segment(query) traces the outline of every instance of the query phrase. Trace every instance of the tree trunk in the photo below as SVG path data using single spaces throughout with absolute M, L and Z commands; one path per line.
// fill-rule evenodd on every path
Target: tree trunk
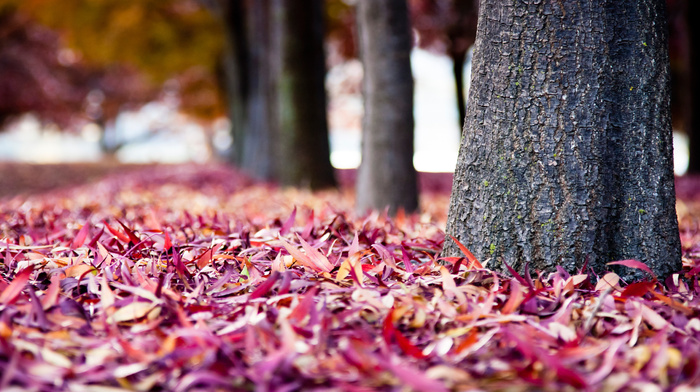
M 459 130 L 463 131 L 465 116 L 466 118 L 466 101 L 464 91 L 464 66 L 468 50 L 474 42 L 476 33 L 478 8 L 478 0 L 452 0 L 451 8 L 452 18 L 450 25 L 447 29 L 448 47 L 447 51 L 453 62 L 453 75 L 455 84 L 456 100 L 459 116 Z
M 634 2 L 585 0 L 528 2 L 484 1 L 481 5 L 465 130 L 455 175 L 446 233 L 456 237 L 492 269 L 504 271 L 503 261 L 522 271 L 525 263 L 538 270 L 552 271 L 558 265 L 571 272 L 587 265 L 599 274 L 608 269 L 606 262 L 634 258 L 648 264 L 660 277 L 680 270 L 680 246 L 675 206 L 666 21 L 663 0 L 641 0 Z M 453 256 L 461 254 L 449 235 L 442 254 Z M 624 278 L 640 278 L 641 272 L 623 267 L 617 271 Z
M 222 60 L 221 68 L 231 126 L 232 138 L 237 141 L 243 140 L 247 121 L 247 104 L 250 91 L 250 86 L 247 80 L 249 61 L 245 22 L 245 8 L 242 0 L 221 0 L 217 3 L 226 31 L 226 45 Z M 238 166 L 242 164 L 243 149 L 242 144 L 237 142 L 233 146 L 230 158 L 233 164 Z
M 689 161 L 687 173 L 691 174 L 696 174 L 700 173 L 700 73 L 700 31 L 700 25 L 696 25 L 697 17 L 700 16 L 700 4 L 695 0 L 686 0 L 686 20 L 688 43 L 688 57 L 687 76 L 689 81 L 688 92 L 689 103 L 686 107 L 685 120 L 686 133 L 689 139 Z
M 296 186 L 316 188 L 335 186 L 334 173 L 330 161 L 324 80 L 325 76 L 325 60 L 323 44 L 323 14 L 320 0 L 293 1 L 289 0 L 262 1 L 254 0 L 220 0 L 218 4 L 223 13 L 227 32 L 228 51 L 225 64 L 226 84 L 233 138 L 232 160 L 235 165 L 256 178 Z
M 357 210 L 363 212 L 369 209 L 383 209 L 387 207 L 392 214 L 401 208 L 408 212 L 416 210 L 418 203 L 416 171 L 413 166 L 413 81 L 410 64 L 411 36 L 406 0 L 359 0 L 357 14 L 360 52 L 364 69 L 363 81 L 365 108 L 362 138 L 362 160 L 357 179 Z
M 228 50 L 225 60 L 226 89 L 233 136 L 232 163 L 254 177 L 263 180 L 276 180 L 276 156 L 273 141 L 277 139 L 276 116 L 275 107 L 270 104 L 275 98 L 275 73 L 270 59 L 274 44 L 271 23 L 271 10 L 267 1 L 245 0 L 220 0 L 227 36 Z
M 466 51 L 461 51 L 457 52 L 452 52 L 451 55 L 453 66 L 453 74 L 455 86 L 456 98 L 456 102 L 458 110 L 459 120 L 459 129 L 463 132 L 464 124 L 464 120 L 466 116 L 466 100 L 464 94 L 464 66 L 466 58 Z
M 334 171 L 330 161 L 330 152 L 326 112 L 325 69 L 325 59 L 323 45 L 323 5 L 321 0 L 275 0 L 275 14 L 280 42 L 280 49 L 277 111 L 279 116 L 279 144 L 278 179 L 283 185 L 306 186 L 315 189 L 335 186 Z

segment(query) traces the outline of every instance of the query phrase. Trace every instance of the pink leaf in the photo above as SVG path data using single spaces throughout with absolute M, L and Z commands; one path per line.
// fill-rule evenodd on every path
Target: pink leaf
M 397 378 L 403 383 L 415 391 L 424 392 L 447 392 L 448 390 L 443 383 L 437 380 L 427 377 L 424 372 L 406 363 L 394 364 L 393 361 L 387 361 L 385 365 L 388 369 L 392 371 Z
M 353 240 L 350 246 L 348 251 L 348 255 L 351 256 L 360 251 L 358 235 L 358 233 L 356 232 Z
M 7 288 L 0 293 L 0 304 L 4 304 L 6 305 L 12 302 L 19 295 L 26 285 L 29 280 L 34 267 L 35 266 L 31 265 L 17 274 Z
M 316 286 L 307 291 L 303 298 L 299 303 L 292 311 L 289 316 L 289 320 L 295 320 L 298 324 L 305 319 L 307 315 L 309 315 L 313 308 L 315 303 L 315 297 L 318 290 Z
M 379 244 L 373 244 L 372 247 L 376 250 L 380 257 L 383 262 L 390 267 L 396 270 L 400 269 L 396 264 L 395 260 L 392 254 L 383 246 Z
M 280 229 L 280 235 L 284 235 L 290 232 L 291 229 L 294 225 L 297 211 L 297 207 L 295 206 L 290 216 L 285 222 Z
M 79 231 L 73 241 L 71 247 L 72 249 L 76 249 L 82 247 L 86 239 L 89 232 L 89 224 L 90 223 L 86 222 Z
M 607 265 L 620 265 L 636 269 L 640 269 L 650 274 L 655 278 L 656 277 L 652 270 L 645 264 L 639 261 L 630 259 L 628 260 L 623 260 L 611 262 L 607 263 Z
M 249 298 L 252 299 L 258 298 L 268 293 L 281 274 L 275 270 L 270 276 L 251 293 Z
M 303 265 L 312 269 L 318 272 L 330 272 L 333 268 L 333 267 L 325 256 L 305 242 L 300 236 L 299 239 L 306 253 L 302 252 L 294 246 L 282 239 L 281 240 L 283 246 L 293 258 Z

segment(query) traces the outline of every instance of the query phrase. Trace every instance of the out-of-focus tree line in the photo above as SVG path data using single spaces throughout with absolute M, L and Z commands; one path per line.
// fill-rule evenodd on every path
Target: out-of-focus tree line
M 0 5 L 1 28 L 0 37 L 0 59 L 4 73 L 9 72 L 13 77 L 3 75 L 1 82 L 0 111 L 4 120 L 31 110 L 42 119 L 65 127 L 83 115 L 92 120 L 111 120 L 122 110 L 142 104 L 177 86 L 181 109 L 200 118 L 208 119 L 225 114 L 215 74 L 223 43 L 221 23 L 198 2 L 178 0 L 153 1 L 5 0 Z M 25 95 L 32 99 L 17 99 Z
M 226 13 L 226 9 L 238 7 L 240 12 L 255 5 L 249 1 L 145 0 L 108 0 L 96 1 L 74 0 L 1 0 L 0 5 L 0 66 L 4 75 L 0 79 L 0 119 L 3 123 L 24 113 L 33 112 L 43 120 L 67 128 L 75 119 L 112 119 L 122 110 L 134 107 L 176 89 L 182 110 L 204 121 L 226 114 L 225 96 L 226 30 L 237 29 L 236 22 L 250 26 L 252 13 L 237 17 Z M 461 62 L 455 69 L 461 71 L 467 50 L 473 42 L 476 24 L 475 1 L 429 0 L 411 0 L 409 4 L 414 27 L 419 33 L 421 46 L 445 53 Z M 343 0 L 323 1 L 326 55 L 332 65 L 358 56 L 354 6 Z M 252 31 L 252 42 L 262 42 L 266 34 L 262 29 Z M 270 24 L 255 27 L 271 28 Z M 94 110 L 99 102 L 100 110 Z
M 231 161 L 260 178 L 315 188 L 334 185 L 329 159 L 323 82 L 326 68 L 371 51 L 360 42 L 358 29 L 377 23 L 398 23 L 395 15 L 408 14 L 412 44 L 448 56 L 452 61 L 460 125 L 465 117 L 464 66 L 470 46 L 474 44 L 479 0 L 407 0 L 387 1 L 387 22 L 371 12 L 359 21 L 356 3 L 366 1 L 330 0 L 62 0 L 0 0 L 0 121 L 2 125 L 28 111 L 65 129 L 90 121 L 103 127 L 123 111 L 166 96 L 177 99 L 179 110 L 205 122 L 227 115 L 231 118 L 234 143 Z M 698 35 L 692 22 L 696 7 L 690 0 L 667 0 L 671 34 L 670 49 L 674 78 L 674 125 L 690 135 L 690 171 L 700 171 L 697 136 L 700 125 L 695 75 Z M 394 33 L 374 37 L 377 41 L 392 40 Z M 412 129 L 391 131 L 411 134 Z M 372 89 L 365 83 L 365 95 Z M 364 128 L 372 128 L 366 118 Z M 403 6 L 406 11 L 393 12 Z
M 165 97 L 176 98 L 179 110 L 201 121 L 210 121 L 226 114 L 231 119 L 233 140 L 232 162 L 257 177 L 287 184 L 317 188 L 335 185 L 330 164 L 324 81 L 326 67 L 360 56 L 357 31 L 362 22 L 357 20 L 355 5 L 343 0 L 271 1 L 233 0 L 66 0 L 5 0 L 0 3 L 0 70 L 0 120 L 4 124 L 22 114 L 29 112 L 64 129 L 92 121 L 104 129 L 120 112 Z M 387 23 L 396 24 L 394 15 L 413 22 L 406 38 L 421 47 L 448 54 L 453 59 L 460 120 L 464 117 L 463 69 L 467 51 L 473 42 L 476 25 L 476 0 L 400 0 L 386 3 Z M 410 141 L 413 136 L 411 122 L 393 131 Z M 411 100 L 397 117 L 412 117 Z M 392 41 L 391 33 L 376 39 Z M 413 203 L 402 206 L 410 210 L 416 207 Z

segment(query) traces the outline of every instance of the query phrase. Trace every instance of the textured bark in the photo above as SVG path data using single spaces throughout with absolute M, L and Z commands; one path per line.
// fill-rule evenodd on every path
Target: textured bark
M 499 1 L 481 3 L 465 129 L 454 181 L 446 232 L 458 238 L 482 261 L 490 258 L 489 267 L 504 271 L 504 261 L 522 271 L 525 264 L 539 270 L 552 271 L 558 265 L 571 272 L 588 265 L 598 272 L 607 270 L 606 262 L 632 258 L 646 263 L 661 277 L 680 269 L 680 246 L 675 206 L 666 25 L 663 0 L 642 0 L 630 2 L 596 0 L 568 1 Z M 442 254 L 454 256 L 461 254 L 449 236 Z M 642 273 L 623 268 L 617 272 L 628 278 L 640 277 Z
M 323 45 L 323 6 L 321 0 L 275 0 L 275 12 L 280 40 L 280 65 L 278 87 L 279 144 L 278 180 L 285 185 L 306 186 L 316 189 L 335 186 L 334 172 L 331 164 L 326 113 L 325 70 L 325 59 Z
M 688 45 L 688 64 L 687 68 L 688 86 L 688 102 L 685 113 L 685 124 L 686 130 L 689 140 L 689 158 L 688 173 L 696 174 L 700 173 L 700 66 L 700 24 L 697 24 L 697 19 L 700 15 L 700 4 L 695 0 L 686 0 L 686 17 Z
M 402 208 L 408 212 L 416 210 L 418 206 L 416 171 L 413 166 L 413 82 L 410 64 L 411 36 L 406 0 L 359 0 L 357 10 L 360 53 L 364 69 L 363 81 L 365 109 L 362 138 L 362 161 L 359 169 L 357 183 L 357 210 L 363 212 L 369 209 L 383 209 L 388 207 L 391 214 Z

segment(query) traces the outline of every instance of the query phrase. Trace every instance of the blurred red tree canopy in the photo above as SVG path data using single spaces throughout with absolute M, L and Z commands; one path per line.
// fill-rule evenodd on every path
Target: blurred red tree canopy
M 96 121 L 107 121 L 126 108 L 142 104 L 165 94 L 176 97 L 181 110 L 203 120 L 210 120 L 225 114 L 224 95 L 221 88 L 222 53 L 226 47 L 223 20 L 204 0 L 0 0 L 0 99 L 0 124 L 20 114 L 32 111 L 42 119 L 66 128 L 75 118 Z M 410 0 L 411 13 L 420 46 L 444 53 L 450 49 L 449 27 L 453 29 L 463 21 L 456 19 L 455 4 L 466 1 L 471 4 L 474 0 Z M 335 64 L 357 56 L 354 6 L 347 0 L 326 0 L 326 30 L 330 63 Z
M 79 114 L 96 121 L 112 118 L 127 105 L 138 105 L 157 98 L 163 91 L 176 92 L 181 109 L 200 118 L 209 119 L 221 116 L 224 112 L 215 77 L 223 44 L 220 21 L 198 2 L 187 0 L 105 0 L 97 1 L 75 0 L 5 0 L 0 3 L 0 65 L 4 76 L 0 82 L 0 120 L 5 121 L 16 115 L 32 111 L 44 120 L 66 126 Z
M 114 110 L 113 107 L 128 102 L 142 102 L 149 97 L 149 90 L 145 81 L 130 67 L 123 65 L 113 65 L 109 67 L 93 67 L 78 61 L 74 52 L 60 45 L 59 35 L 54 31 L 40 25 L 11 7 L 0 8 L 0 92 L 0 125 L 16 116 L 28 112 L 35 112 L 43 119 L 64 127 L 70 125 L 77 111 L 88 112 L 90 99 L 100 99 L 102 111 Z

